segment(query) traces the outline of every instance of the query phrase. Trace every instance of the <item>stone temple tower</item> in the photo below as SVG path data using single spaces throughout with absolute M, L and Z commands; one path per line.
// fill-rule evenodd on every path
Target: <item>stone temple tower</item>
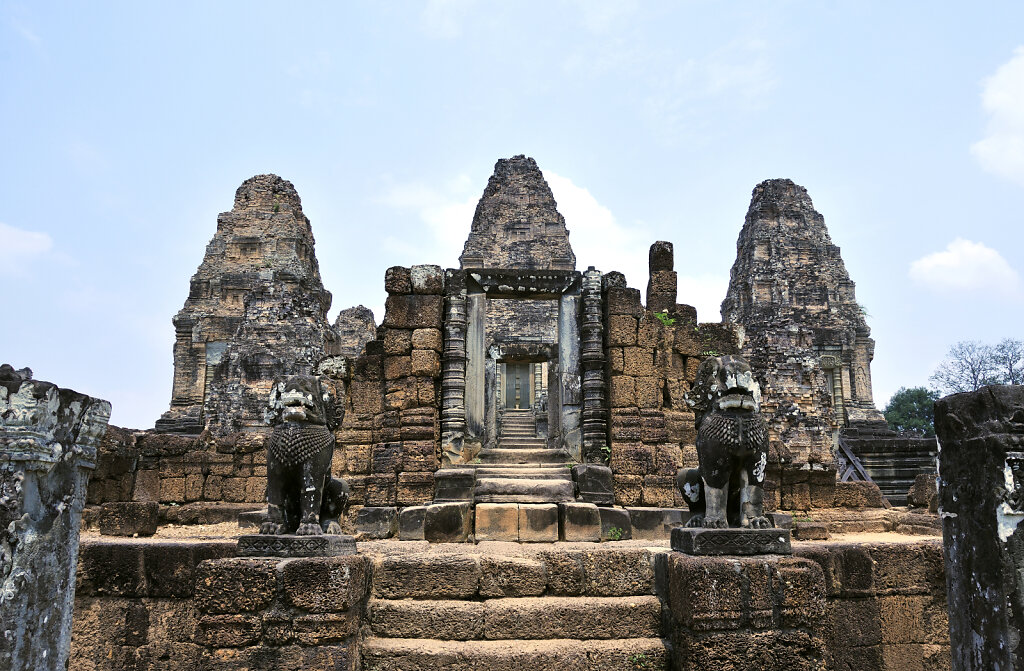
M 508 159 L 499 160 L 478 204 L 460 262 L 463 269 L 499 268 L 575 270 L 576 259 L 570 245 L 564 218 L 558 211 L 551 191 L 533 158 L 518 155 Z
M 210 423 L 220 431 L 238 430 L 258 425 L 268 392 L 275 376 L 310 372 L 320 357 L 334 353 L 336 337 L 326 317 L 332 295 L 322 286 L 310 222 L 303 213 L 299 196 L 291 183 L 275 175 L 259 175 L 245 181 L 236 191 L 233 210 L 218 215 L 217 229 L 191 282 L 188 296 L 181 311 L 173 319 L 175 330 L 173 391 L 170 410 L 155 423 L 158 431 L 197 433 Z
M 732 268 L 728 292 L 721 309 L 724 321 L 740 325 L 744 332 L 743 351 L 765 384 L 762 410 L 770 421 L 774 439 L 783 441 L 797 462 L 830 462 L 835 432 L 843 426 L 885 425 L 881 413 L 874 407 L 870 373 L 874 344 L 838 247 L 832 243 L 822 215 L 815 210 L 806 189 L 787 179 L 773 179 L 757 184 L 737 244 L 737 258 Z

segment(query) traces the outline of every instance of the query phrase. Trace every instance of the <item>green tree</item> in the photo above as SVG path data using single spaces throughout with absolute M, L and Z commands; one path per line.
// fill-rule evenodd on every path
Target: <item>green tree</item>
M 917 433 L 926 437 L 934 436 L 934 413 L 933 404 L 940 397 L 939 392 L 922 387 L 914 388 L 900 388 L 890 399 L 883 413 L 891 429 L 895 431 Z
M 930 381 L 943 393 L 954 393 L 974 391 L 985 385 L 996 384 L 1024 384 L 1024 341 L 1006 338 L 994 346 L 977 341 L 961 341 L 951 347 L 946 358 L 930 377 Z

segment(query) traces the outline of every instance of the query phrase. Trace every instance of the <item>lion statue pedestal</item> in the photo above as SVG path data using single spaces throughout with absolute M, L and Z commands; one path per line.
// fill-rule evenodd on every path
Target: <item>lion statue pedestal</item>
M 267 519 L 261 525 L 259 534 L 240 536 L 238 543 L 238 556 L 268 556 L 291 557 L 334 556 L 356 553 L 356 546 L 353 537 L 341 534 L 340 518 L 348 504 L 349 488 L 343 480 L 332 478 L 330 472 L 334 449 L 335 410 L 333 397 L 317 376 L 296 375 L 275 383 L 270 395 L 267 419 L 276 426 L 267 440 Z

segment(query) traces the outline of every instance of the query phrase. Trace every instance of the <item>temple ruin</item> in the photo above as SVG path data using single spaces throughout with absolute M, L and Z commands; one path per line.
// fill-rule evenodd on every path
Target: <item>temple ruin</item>
M 384 315 L 356 305 L 327 322 L 331 296 L 321 283 L 312 230 L 293 185 L 274 175 L 258 175 L 239 186 L 233 209 L 222 214 L 175 323 L 172 406 L 150 431 L 108 427 L 88 486 L 70 668 L 365 669 L 832 669 L 945 669 L 951 658 L 939 517 L 934 511 L 891 508 L 877 485 L 859 474 L 893 466 L 886 496 L 915 479 L 926 500 L 935 467 L 902 460 L 906 452 L 873 405 L 870 370 L 874 344 L 845 266 L 806 190 L 786 179 L 757 184 L 742 228 L 721 321 L 703 322 L 678 292 L 677 272 L 691 252 L 654 240 L 646 279 L 578 263 L 552 192 L 534 159 L 519 156 L 498 160 L 476 209 L 457 269 L 426 264 L 386 269 Z M 757 529 L 708 530 L 757 532 L 763 541 L 757 557 L 743 536 L 724 550 L 702 529 L 687 529 L 696 553 L 676 542 L 694 514 L 678 477 L 698 466 L 696 401 L 699 368 L 710 359 L 745 375 L 747 395 L 763 416 L 755 476 Z M 268 448 L 301 433 L 283 428 L 283 401 L 266 413 L 274 381 L 287 379 L 275 392 L 314 408 L 317 475 L 334 498 L 350 506 L 321 507 L 320 525 L 343 529 L 333 537 L 285 534 L 267 508 Z M 233 529 L 222 537 L 161 536 L 166 525 L 221 524 Z M 345 550 L 334 556 L 289 555 L 278 540 L 287 535 L 287 547 L 307 551 L 310 537 Z M 885 544 L 849 535 L 888 534 Z M 728 490 L 744 490 L 748 481 L 737 474 Z

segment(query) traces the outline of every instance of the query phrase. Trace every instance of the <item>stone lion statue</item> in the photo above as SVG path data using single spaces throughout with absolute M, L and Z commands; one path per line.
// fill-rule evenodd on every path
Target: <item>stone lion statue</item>
M 687 526 L 768 528 L 773 524 L 763 513 L 763 485 L 768 449 L 767 427 L 759 412 L 760 390 L 749 365 L 742 357 L 728 355 L 708 358 L 699 366 L 694 385 L 687 395 L 687 402 L 695 411 L 697 430 L 696 444 L 699 462 L 699 469 L 681 469 L 677 476 L 677 482 L 693 514 Z
M 317 376 L 297 375 L 274 383 L 265 418 L 276 427 L 266 441 L 267 455 L 267 489 L 268 519 L 260 528 L 260 534 L 285 534 L 312 535 L 324 533 L 341 534 L 340 519 L 349 499 L 349 487 L 343 480 L 332 478 L 330 472 L 335 443 L 333 432 L 335 420 L 333 396 Z

